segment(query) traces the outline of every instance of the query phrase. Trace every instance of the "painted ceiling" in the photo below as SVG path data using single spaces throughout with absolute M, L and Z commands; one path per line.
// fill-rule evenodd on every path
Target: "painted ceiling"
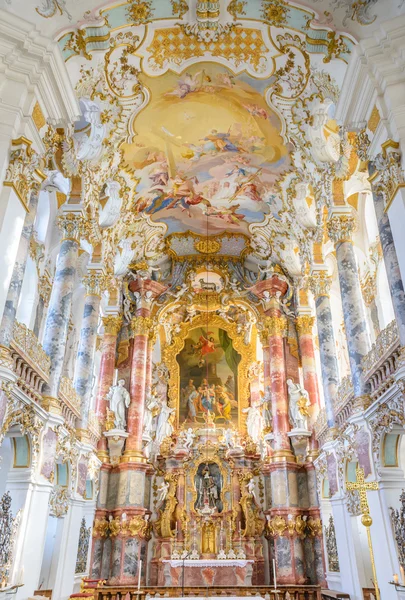
M 87 209 L 93 246 L 101 245 L 105 261 L 116 274 L 124 274 L 131 263 L 145 259 L 161 264 L 168 250 L 178 256 L 195 254 L 199 236 L 217 236 L 217 252 L 243 255 L 245 264 L 254 269 L 271 259 L 294 277 L 304 272 L 311 260 L 312 243 L 323 238 L 325 208 L 330 190 L 325 188 L 325 173 L 345 178 L 353 149 L 345 132 L 341 132 L 333 116 L 350 56 L 357 39 L 371 34 L 380 19 L 404 12 L 405 8 L 388 0 L 322 0 L 293 4 L 283 0 L 219 0 L 130 0 L 116 3 L 70 0 L 0 0 L 0 5 L 17 14 L 24 9 L 24 16 L 57 41 L 78 99 L 83 117 L 67 135 L 64 145 L 63 172 L 68 177 L 81 181 L 81 194 Z

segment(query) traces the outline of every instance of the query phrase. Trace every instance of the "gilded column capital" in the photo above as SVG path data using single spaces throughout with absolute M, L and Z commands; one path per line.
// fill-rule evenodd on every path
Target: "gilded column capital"
M 327 223 L 327 228 L 330 239 L 336 244 L 345 242 L 352 241 L 352 234 L 356 231 L 357 227 L 357 223 L 355 218 L 353 215 L 345 214 L 333 213 Z
M 104 334 L 117 335 L 122 325 L 122 315 L 118 315 L 114 316 L 113 315 L 109 315 L 102 318 L 104 329 Z
M 375 192 L 383 195 L 385 204 L 387 210 L 394 198 L 398 189 L 405 186 L 405 176 L 402 167 L 402 155 L 399 147 L 399 143 L 392 140 L 387 140 L 382 146 L 382 152 L 375 157 L 374 161 L 370 161 L 369 165 L 370 181 Z
M 86 290 L 86 295 L 91 296 L 100 296 L 103 291 L 107 288 L 108 284 L 108 278 L 103 272 L 99 271 L 89 271 L 88 274 L 83 277 L 82 281 L 84 285 Z
M 265 318 L 264 323 L 264 327 L 267 331 L 268 336 L 280 336 L 284 337 L 287 333 L 287 320 L 285 316 L 269 316 Z
M 329 297 L 332 283 L 332 279 L 326 270 L 316 271 L 309 277 L 309 286 L 315 298 L 315 299 L 321 296 L 325 296 Z
M 134 335 L 149 335 L 153 327 L 153 321 L 150 317 L 138 316 L 134 316 L 131 321 L 131 328 Z
M 12 187 L 16 193 L 24 207 L 28 212 L 30 194 L 34 189 L 39 192 L 39 184 L 47 177 L 40 171 L 40 157 L 32 148 L 32 142 L 25 137 L 12 140 L 12 149 L 10 155 L 9 163 L 7 168 L 3 185 L 8 187 Z
M 62 240 L 69 239 L 78 242 L 82 231 L 83 223 L 83 219 L 82 215 L 75 212 L 67 212 L 60 215 L 57 220 L 58 225 L 62 232 Z
M 296 318 L 296 324 L 297 330 L 300 335 L 311 334 L 314 325 L 315 319 L 315 317 L 307 315 L 301 315 Z

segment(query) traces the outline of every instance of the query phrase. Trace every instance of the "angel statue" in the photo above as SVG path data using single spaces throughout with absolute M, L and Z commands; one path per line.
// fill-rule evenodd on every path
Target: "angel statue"
M 147 394 L 145 405 L 144 416 L 143 435 L 144 439 L 151 440 L 153 431 L 153 411 L 159 404 L 156 392 L 152 391 Z
M 310 401 L 308 393 L 299 383 L 294 383 L 292 379 L 288 379 L 287 383 L 289 402 L 289 408 L 290 418 L 295 428 L 308 430 L 308 422 Z
M 184 448 L 191 449 L 194 443 L 196 436 L 194 433 L 192 428 L 188 428 L 187 430 L 183 432 L 183 444 Z
M 126 424 L 125 408 L 128 408 L 130 403 L 130 394 L 125 388 L 125 379 L 119 379 L 117 385 L 112 385 L 106 397 L 110 403 L 110 408 L 114 414 L 114 424 L 117 429 L 125 430 Z
M 169 482 L 168 482 L 164 480 L 158 488 L 157 491 L 158 494 L 157 501 L 159 505 L 162 505 L 167 496 L 169 489 L 170 485 Z

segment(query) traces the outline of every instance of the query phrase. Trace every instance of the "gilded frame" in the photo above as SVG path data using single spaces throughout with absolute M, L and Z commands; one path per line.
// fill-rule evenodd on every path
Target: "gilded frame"
M 177 360 L 177 356 L 181 352 L 185 345 L 185 341 L 190 331 L 197 328 L 209 326 L 218 327 L 226 331 L 232 340 L 235 350 L 240 354 L 241 358 L 238 368 L 238 430 L 245 433 L 246 427 L 246 417 L 242 410 L 249 407 L 249 388 L 248 369 L 250 365 L 255 359 L 255 349 L 251 341 L 249 344 L 245 344 L 243 334 L 237 333 L 237 324 L 228 322 L 218 315 L 204 313 L 196 316 L 190 323 L 182 323 L 180 327 L 180 331 L 176 336 L 171 344 L 164 347 L 162 354 L 162 361 L 167 367 L 169 372 L 168 391 L 168 402 L 170 407 L 176 408 L 177 428 L 179 428 L 180 384 L 180 369 Z

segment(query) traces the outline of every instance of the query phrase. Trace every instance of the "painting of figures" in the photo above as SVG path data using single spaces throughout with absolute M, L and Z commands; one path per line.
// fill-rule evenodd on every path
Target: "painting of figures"
M 127 171 L 132 172 L 138 183 L 133 201 L 135 212 L 147 213 L 154 221 L 164 222 L 168 228 L 167 233 L 190 230 L 202 234 L 215 234 L 227 230 L 248 233 L 249 224 L 263 221 L 265 215 L 271 212 L 276 217 L 283 207 L 274 187 L 277 178 L 290 167 L 287 149 L 280 134 L 280 121 L 265 101 L 266 83 L 252 78 L 246 74 L 235 76 L 224 67 L 208 63 L 191 66 L 182 76 L 170 72 L 158 78 L 146 78 L 151 95 L 149 103 L 137 116 L 133 125 L 134 135 L 132 144 L 123 144 L 124 159 Z
M 232 342 L 226 331 L 215 327 L 198 328 L 191 331 L 185 341 L 184 347 L 177 358 L 180 369 L 180 389 L 179 422 L 197 426 L 209 422 L 226 425 L 237 424 L 238 414 L 237 379 L 237 369 L 241 356 L 234 350 Z

